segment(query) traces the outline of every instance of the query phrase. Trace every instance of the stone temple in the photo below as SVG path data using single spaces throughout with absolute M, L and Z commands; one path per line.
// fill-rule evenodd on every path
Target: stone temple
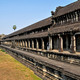
M 21 60 L 23 61 L 25 65 L 26 65 L 33 70 L 35 74 L 42 78 L 44 80 L 80 80 L 80 0 L 79 0 L 75 2 L 63 7 L 61 6 L 57 7 L 55 11 L 56 12 L 51 11 L 51 16 L 34 24 L 31 25 L 19 30 L 4 37 L 0 43 L 0 47 L 3 49 L 4 49 L 12 55 L 16 57 L 16 59 Z

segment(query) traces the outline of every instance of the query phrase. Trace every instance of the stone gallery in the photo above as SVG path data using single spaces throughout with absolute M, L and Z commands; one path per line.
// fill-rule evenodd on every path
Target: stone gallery
M 20 59 L 24 59 L 26 65 L 27 63 L 31 69 L 35 72 L 35 74 L 42 78 L 44 80 L 80 80 L 80 0 L 77 1 L 68 5 L 64 7 L 60 6 L 56 8 L 55 12 L 51 11 L 51 15 L 50 17 L 40 21 L 36 23 L 26 27 L 8 35 L 2 39 L 0 47 L 6 50 L 16 56 Z

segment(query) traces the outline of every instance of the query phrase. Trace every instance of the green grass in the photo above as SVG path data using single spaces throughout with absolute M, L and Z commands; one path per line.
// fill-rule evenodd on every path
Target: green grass
M 39 77 L 34 74 L 34 72 L 22 64 L 18 61 L 14 59 L 14 58 L 7 54 L 6 54 L 5 50 L 0 49 L 0 80 L 41 80 Z

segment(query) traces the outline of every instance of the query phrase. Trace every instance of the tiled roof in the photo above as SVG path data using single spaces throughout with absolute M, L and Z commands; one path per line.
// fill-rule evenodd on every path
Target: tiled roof
M 50 25 L 51 25 L 51 17 L 48 18 L 43 20 L 42 20 L 36 23 L 26 27 L 17 31 L 6 36 L 7 37 L 15 35 L 29 31 L 40 28 Z
M 57 11 L 56 9 L 55 16 L 55 17 L 60 16 L 73 11 L 80 9 L 80 0 L 77 1 L 66 6 L 58 9 Z
M 4 39 L 7 40 L 16 40 L 25 39 L 36 38 L 47 37 L 48 36 L 48 32 L 40 32 L 42 33 L 37 33 L 26 35 L 22 36 L 18 36 L 10 38 Z
M 80 23 L 73 23 L 75 24 L 71 24 L 63 26 L 56 27 L 52 26 L 50 29 L 49 33 L 52 34 L 60 33 L 69 32 L 76 31 L 80 31 Z

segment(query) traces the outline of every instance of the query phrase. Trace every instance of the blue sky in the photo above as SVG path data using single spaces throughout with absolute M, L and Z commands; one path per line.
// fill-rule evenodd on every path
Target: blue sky
M 78 1 L 76 0 L 0 0 L 0 34 L 9 34 L 15 31 L 12 29 L 13 25 L 16 25 L 17 27 L 16 31 L 17 30 L 18 30 L 32 24 L 48 17 L 51 16 L 51 11 L 55 11 L 56 7 L 60 6 L 64 6 L 69 4 L 75 1 Z

